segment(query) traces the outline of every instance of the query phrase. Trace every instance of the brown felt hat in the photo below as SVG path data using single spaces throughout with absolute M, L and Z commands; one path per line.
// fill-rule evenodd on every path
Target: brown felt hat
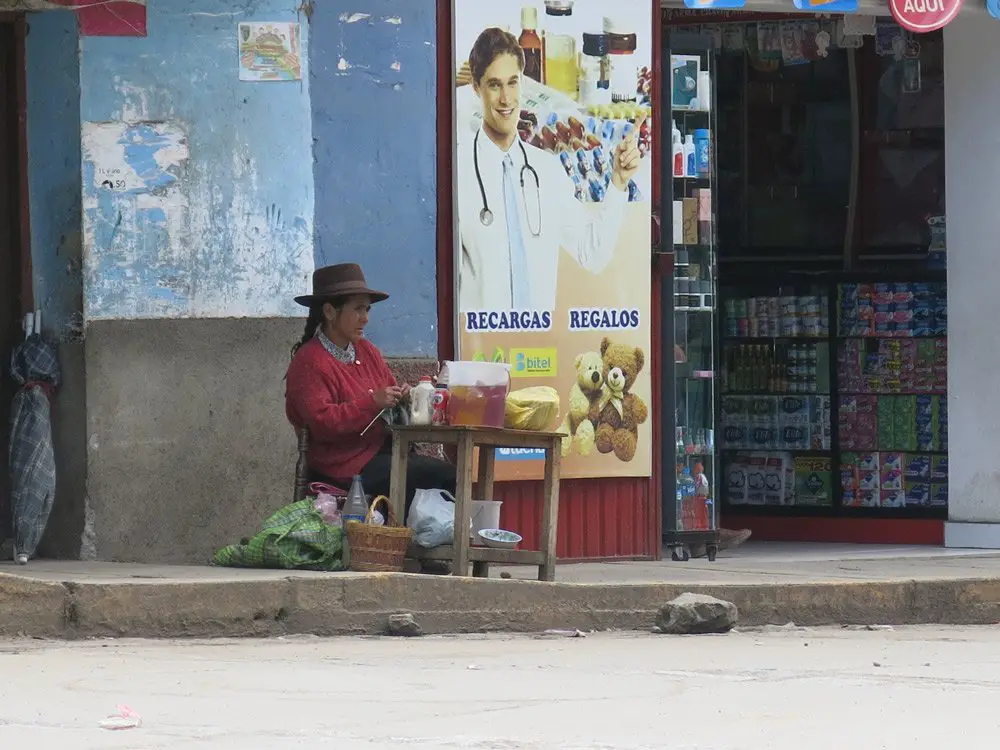
M 311 308 L 315 303 L 325 302 L 337 297 L 360 295 L 368 295 L 373 303 L 387 300 L 389 295 L 383 292 L 370 289 L 367 284 L 363 271 L 359 265 L 350 263 L 327 266 L 315 270 L 312 279 L 313 290 L 311 295 L 300 296 L 295 298 L 296 303 Z

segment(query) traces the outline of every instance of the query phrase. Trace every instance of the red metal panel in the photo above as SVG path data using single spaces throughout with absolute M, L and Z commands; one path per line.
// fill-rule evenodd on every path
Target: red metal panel
M 147 37 L 147 9 L 145 0 L 49 0 L 46 4 L 64 7 L 77 11 L 81 36 L 108 36 Z
M 828 543 L 928 545 L 944 546 L 944 521 L 928 519 L 783 517 L 765 517 L 726 513 L 723 520 L 726 528 L 750 528 L 753 532 L 753 539 L 761 541 L 786 541 Z
M 655 497 L 650 491 L 651 483 L 648 478 L 608 478 L 595 480 L 591 479 L 564 480 L 561 484 L 557 554 L 562 560 L 655 557 L 659 549 L 650 549 L 650 529 L 655 523 Z M 502 482 L 496 485 L 495 499 L 502 500 L 501 523 L 504 528 L 515 530 L 524 537 L 523 548 L 537 548 L 539 535 L 542 483 L 537 481 Z
M 455 318 L 454 289 L 454 247 L 455 231 L 453 213 L 453 103 L 455 86 L 453 80 L 454 65 L 452 35 L 451 0 L 438 0 L 436 7 L 437 77 L 436 81 L 437 150 L 436 253 L 436 268 L 438 331 L 438 354 L 441 361 L 453 357 L 455 352 L 454 322 Z

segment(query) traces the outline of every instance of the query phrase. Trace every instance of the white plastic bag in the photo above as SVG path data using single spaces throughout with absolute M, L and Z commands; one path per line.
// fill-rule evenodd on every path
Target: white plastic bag
M 430 548 L 454 543 L 455 498 L 446 490 L 434 489 L 431 490 L 417 490 L 407 518 L 407 526 L 413 530 L 413 542 L 421 547 Z

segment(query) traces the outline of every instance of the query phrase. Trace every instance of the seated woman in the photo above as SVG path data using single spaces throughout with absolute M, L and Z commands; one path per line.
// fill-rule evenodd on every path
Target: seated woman
M 389 298 L 387 294 L 369 289 L 361 268 L 355 264 L 340 264 L 317 269 L 313 276 L 313 294 L 296 298 L 296 302 L 310 309 L 302 340 L 295 345 L 286 381 L 286 416 L 295 427 L 309 429 L 308 464 L 311 482 L 323 482 L 348 490 L 354 475 L 360 475 L 367 495 L 388 495 L 390 479 L 391 439 L 384 421 L 376 418 L 382 410 L 397 405 L 409 393 L 409 385 L 398 385 L 378 349 L 363 336 L 371 305 Z M 407 513 L 416 489 L 442 489 L 454 493 L 456 478 L 454 466 L 425 456 L 411 455 L 408 460 L 405 500 Z M 373 419 L 375 423 L 362 435 Z

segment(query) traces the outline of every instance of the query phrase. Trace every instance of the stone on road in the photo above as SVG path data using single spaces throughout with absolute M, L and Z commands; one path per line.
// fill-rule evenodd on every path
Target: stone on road
M 584 639 L 511 636 L 243 640 L 181 641 L 0 642 L 0 748 L 71 748 L 75 750 L 246 750 L 406 748 L 496 750 L 616 750 L 620 748 L 731 750 L 825 750 L 899 748 L 993 747 L 1000 721 L 995 707 L 1000 693 L 1000 629 L 930 627 L 872 631 L 784 628 L 734 632 L 722 636 L 672 637 L 649 634 L 594 634 Z M 120 704 L 127 704 L 143 717 L 141 728 L 110 733 L 97 725 Z
M 729 632 L 738 622 L 738 610 L 735 604 L 708 595 L 688 593 L 684 593 L 664 605 L 660 610 L 657 617 L 656 626 L 658 632 L 668 634 L 712 634 Z
M 404 637 L 415 637 L 423 635 L 423 631 L 411 613 L 406 613 L 394 614 L 389 616 L 387 630 L 388 635 Z

